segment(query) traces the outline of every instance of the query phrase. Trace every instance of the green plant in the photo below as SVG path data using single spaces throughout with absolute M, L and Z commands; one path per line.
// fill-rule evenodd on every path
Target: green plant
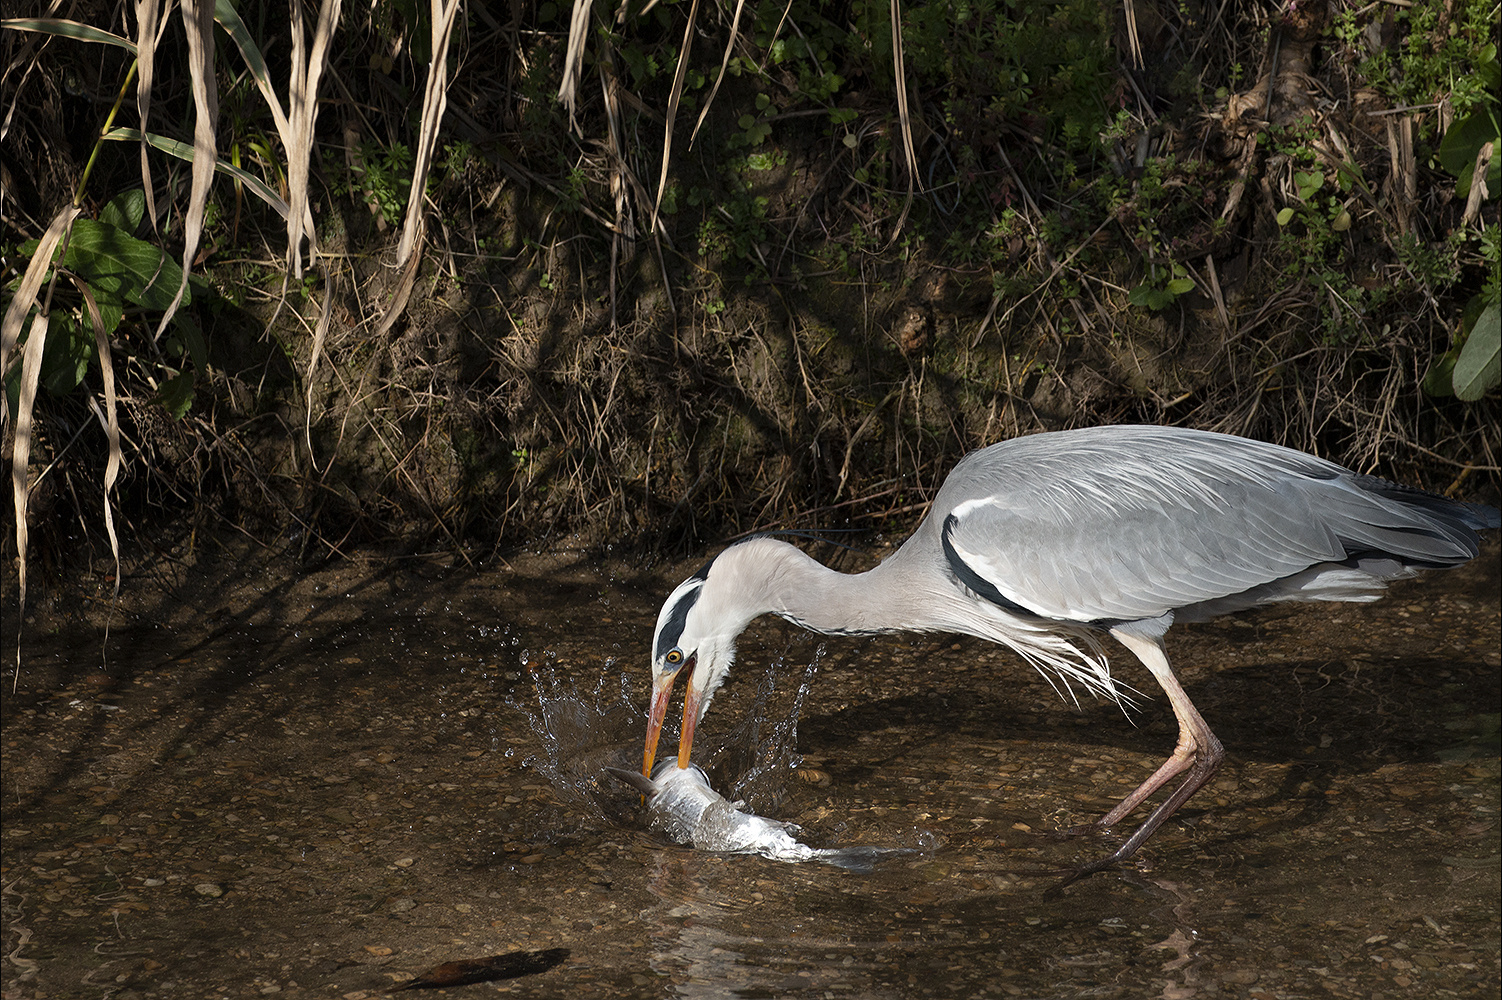
M 1482 233 L 1481 256 L 1487 270 L 1487 277 L 1482 291 L 1469 300 L 1462 314 L 1459 331 L 1450 350 L 1436 361 L 1424 379 L 1423 387 L 1431 396 L 1453 395 L 1465 401 L 1475 401 L 1502 383 L 1502 237 L 1497 226 L 1489 226 Z
M 409 199 L 411 186 L 412 153 L 405 144 L 397 142 L 385 147 L 374 143 L 361 142 L 346 168 L 341 156 L 333 149 L 325 149 L 323 161 L 326 173 L 334 179 L 330 189 L 338 197 L 353 197 L 366 205 L 382 230 L 395 225 L 401 220 Z
M 730 136 L 726 145 L 732 149 L 757 146 L 764 142 L 771 132 L 771 125 L 755 115 L 749 113 L 739 116 L 738 125 L 741 131 Z M 756 95 L 755 104 L 758 113 L 765 113 L 771 105 L 770 99 L 764 92 Z
M 1128 299 L 1133 306 L 1148 308 L 1155 311 L 1161 310 L 1172 304 L 1181 295 L 1195 288 L 1194 280 L 1189 277 L 1186 269 L 1182 264 L 1174 263 L 1165 267 L 1151 267 L 1148 279 L 1129 290 Z
M 81 384 L 90 368 L 109 362 L 100 358 L 99 347 L 114 338 L 129 315 L 143 336 L 150 339 L 151 319 L 169 310 L 182 282 L 182 266 L 158 247 L 130 235 L 141 225 L 146 201 L 140 188 L 121 193 L 104 207 L 98 220 L 76 219 L 65 247 L 58 247 L 43 281 L 54 285 L 40 372 L 41 386 L 54 396 L 66 396 Z M 157 398 L 173 417 L 181 417 L 193 402 L 195 372 L 205 369 L 208 353 L 200 331 L 185 311 L 191 304 L 194 285 L 204 290 L 200 279 L 190 280 L 163 343 L 166 351 L 156 364 L 161 375 Z M 6 373 L 5 388 L 13 413 L 17 410 L 21 388 L 21 368 Z M 35 239 L 20 246 L 21 255 L 33 257 L 40 247 Z M 7 289 L 15 296 L 19 279 Z M 143 344 L 141 354 L 152 354 Z M 36 329 L 28 319 L 26 330 Z M 69 280 L 55 285 L 60 276 Z
M 1397 106 L 1423 106 L 1445 97 L 1459 119 L 1486 105 L 1495 106 L 1497 89 L 1495 28 L 1496 8 L 1495 0 L 1460 0 L 1454 3 L 1420 3 L 1404 6 L 1351 6 L 1336 14 L 1333 28 L 1335 36 L 1361 57 L 1358 69 L 1367 81 Z M 1392 42 L 1371 51 L 1363 35 L 1368 22 L 1389 17 Z M 1433 129 L 1434 116 L 1419 120 L 1422 128 Z
M 1502 82 L 1502 67 L 1498 64 L 1496 43 L 1488 43 L 1475 58 L 1474 78 L 1484 86 L 1479 97 L 1466 103 L 1473 109 L 1453 123 L 1440 142 L 1438 157 L 1443 168 L 1457 177 L 1457 196 L 1464 198 L 1468 196 L 1474 182 L 1473 174 L 1478 156 L 1484 146 L 1491 144 L 1492 150 L 1485 177 L 1488 201 L 1502 193 L 1502 127 L 1499 123 L 1498 89 Z
M 1111 38 L 1113 23 L 1110 7 L 1090 0 L 964 0 L 951 4 L 906 5 L 902 15 L 902 40 L 909 76 L 934 90 L 947 122 L 961 141 L 986 147 L 998 140 L 1008 125 L 1017 125 L 1076 156 L 1093 157 L 1096 138 L 1111 117 L 1104 101 L 1115 66 Z M 856 0 L 853 6 L 858 32 L 870 39 L 872 62 L 878 66 L 891 66 L 890 5 L 874 0 Z

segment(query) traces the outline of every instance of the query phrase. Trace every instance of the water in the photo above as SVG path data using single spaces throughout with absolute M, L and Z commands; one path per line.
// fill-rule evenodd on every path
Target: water
M 639 707 L 647 698 L 633 694 L 632 677 L 612 658 L 606 659 L 588 696 L 580 692 L 577 680 L 563 677 L 551 656 L 542 665 L 529 667 L 536 701 L 512 700 L 512 704 L 524 713 L 542 748 L 522 763 L 539 771 L 559 799 L 594 811 L 602 819 L 628 824 L 640 814 L 640 795 L 604 775 L 605 767 L 639 771 L 646 731 L 646 717 Z M 771 813 L 784 802 L 788 780 L 797 780 L 801 759 L 796 751 L 798 718 L 823 653 L 822 646 L 801 671 L 777 656 L 762 672 L 750 705 L 738 723 L 725 732 L 699 734 L 695 761 L 730 800 L 744 802 L 750 811 Z M 663 725 L 662 745 L 671 751 L 678 738 L 681 720 L 670 717 Z M 797 682 L 792 697 L 778 697 L 790 678 Z
M 239 553 L 221 562 L 166 561 L 135 567 L 106 640 L 104 601 L 38 602 L 17 689 L 3 688 L 4 844 L 0 972 L 6 999 L 299 996 L 370 998 L 436 964 L 520 951 L 567 948 L 569 959 L 543 973 L 467 990 L 525 997 L 1101 997 L 1496 996 L 1502 935 L 1499 895 L 1499 581 L 1496 543 L 1470 568 L 1403 585 L 1379 605 L 1280 609 L 1169 634 L 1185 686 L 1229 750 L 1225 768 L 1145 849 L 1140 865 L 1049 893 L 1057 872 L 1110 846 L 1051 832 L 1096 817 L 1162 760 L 1177 732 L 1160 696 L 1129 717 L 1107 703 L 1072 708 L 1007 652 L 945 636 L 821 641 L 773 621 L 755 625 L 696 742 L 720 790 L 804 827 L 813 843 L 931 847 L 860 876 L 829 867 L 706 854 L 666 843 L 595 795 L 596 761 L 639 767 L 647 646 L 665 580 L 587 564 L 518 561 L 507 573 L 463 574 L 433 562 L 335 566 L 307 575 Z
M 778 677 L 792 671 L 778 658 L 763 673 L 754 698 L 741 723 L 718 741 L 701 740 L 698 748 L 708 767 L 719 773 L 732 795 L 719 801 L 697 785 L 664 792 L 660 801 L 653 787 L 643 786 L 647 801 L 626 780 L 636 777 L 635 762 L 646 737 L 646 716 L 637 709 L 629 676 L 622 674 L 615 661 L 607 658 L 590 696 L 581 695 L 576 682 L 562 679 L 550 657 L 546 665 L 530 670 L 537 696 L 535 707 L 520 704 L 543 750 L 523 763 L 545 776 L 558 798 L 593 810 L 601 818 L 621 824 L 640 816 L 652 830 L 665 834 L 670 840 L 702 850 L 756 853 L 784 861 L 822 860 L 855 871 L 868 872 L 879 858 L 911 853 L 910 849 L 883 849 L 868 845 L 832 850 L 811 850 L 793 837 L 798 828 L 786 830 L 746 815 L 754 800 L 770 810 L 782 802 L 788 777 L 797 774 L 797 718 L 817 669 L 817 658 L 807 665 L 789 706 L 777 706 Z M 611 680 L 618 686 L 614 697 L 606 693 Z

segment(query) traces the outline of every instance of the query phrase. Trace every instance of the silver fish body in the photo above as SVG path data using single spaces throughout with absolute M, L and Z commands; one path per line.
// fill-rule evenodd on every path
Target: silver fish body
M 640 790 L 647 799 L 648 826 L 678 843 L 706 851 L 760 855 L 772 860 L 793 862 L 820 861 L 855 871 L 869 872 L 878 858 L 906 850 L 874 847 L 814 848 L 796 840 L 797 826 L 743 811 L 743 802 L 731 802 L 714 790 L 700 767 L 679 768 L 672 759 L 663 762 L 649 779 L 638 773 L 607 767 L 604 771 Z

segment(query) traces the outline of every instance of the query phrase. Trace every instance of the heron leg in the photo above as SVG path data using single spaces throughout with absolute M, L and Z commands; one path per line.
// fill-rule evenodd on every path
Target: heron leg
M 1108 857 L 1087 864 L 1070 876 L 1060 887 L 1094 872 L 1104 870 L 1130 858 L 1172 814 L 1213 776 L 1224 756 L 1223 748 L 1178 681 L 1170 666 L 1160 638 L 1147 638 L 1113 630 L 1113 635 L 1147 667 L 1167 695 L 1180 726 L 1179 740 L 1173 753 L 1154 774 L 1095 824 L 1099 827 L 1110 826 L 1124 818 L 1158 789 L 1186 770 L 1188 774 L 1174 791 L 1152 811 L 1123 844 Z

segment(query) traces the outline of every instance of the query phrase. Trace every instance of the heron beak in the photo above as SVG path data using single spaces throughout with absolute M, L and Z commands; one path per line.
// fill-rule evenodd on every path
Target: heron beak
M 673 673 L 654 678 L 653 691 L 650 707 L 643 762 L 643 776 L 650 778 L 662 727 L 672 692 L 672 686 L 677 674 Z
M 695 686 L 691 676 L 686 689 L 684 703 L 684 711 L 677 762 L 680 769 L 685 769 L 689 766 L 691 750 L 697 721 L 700 715 L 700 707 L 702 700 L 700 692 Z

